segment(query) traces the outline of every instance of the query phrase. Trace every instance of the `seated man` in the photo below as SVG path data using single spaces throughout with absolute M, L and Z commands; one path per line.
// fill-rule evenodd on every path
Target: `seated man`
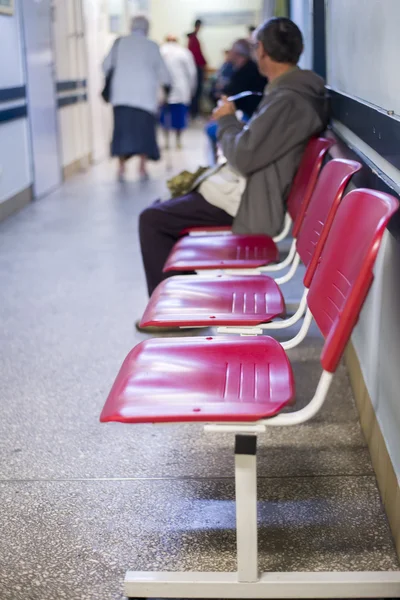
M 141 248 L 148 289 L 150 295 L 158 284 L 171 273 L 163 275 L 162 270 L 171 249 L 185 227 L 233 225 L 233 232 L 238 233 L 276 235 L 282 228 L 285 211 L 285 203 L 296 171 L 309 138 L 322 132 L 327 124 L 327 106 L 323 79 L 310 71 L 302 70 L 296 66 L 303 49 L 302 33 L 290 19 L 280 17 L 268 20 L 257 29 L 254 35 L 254 41 L 259 71 L 269 79 L 265 95 L 251 120 L 245 125 L 235 118 L 235 106 L 224 98 L 214 112 L 214 117 L 218 124 L 220 143 L 230 166 L 245 178 L 244 190 L 240 202 L 230 206 L 228 199 L 233 198 L 232 189 L 225 197 L 222 189 L 220 197 L 214 193 L 209 199 L 201 194 L 202 187 L 185 196 L 154 204 L 140 214 L 139 228 Z

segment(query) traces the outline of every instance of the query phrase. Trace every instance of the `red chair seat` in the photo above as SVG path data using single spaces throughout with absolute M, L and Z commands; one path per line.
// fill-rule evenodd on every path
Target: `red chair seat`
M 151 297 L 141 321 L 141 326 L 200 326 L 237 325 L 252 326 L 267 322 L 284 313 L 285 309 L 284 299 L 279 287 L 273 279 L 265 276 L 203 277 L 188 276 L 176 276 L 165 280 L 156 288 Z
M 279 250 L 272 238 L 264 235 L 232 235 L 219 236 L 185 236 L 176 243 L 165 264 L 163 272 L 207 269 L 236 268 L 255 268 L 279 261 Z
M 174 338 L 149 339 L 135 347 L 126 358 L 117 377 L 101 414 L 101 422 L 115 421 L 127 423 L 181 422 L 204 421 L 216 422 L 251 421 L 274 416 L 294 399 L 294 381 L 291 366 L 284 350 L 277 341 L 269 337 L 234 338 L 230 337 Z

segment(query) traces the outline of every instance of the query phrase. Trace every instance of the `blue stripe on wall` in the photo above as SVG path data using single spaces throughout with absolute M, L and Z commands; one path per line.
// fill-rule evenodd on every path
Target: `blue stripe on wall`
M 57 92 L 69 91 L 78 89 L 79 88 L 86 87 L 87 84 L 86 79 L 82 79 L 84 80 L 72 80 L 58 81 L 56 84 L 56 88 Z
M 70 105 L 75 104 L 79 102 L 86 102 L 87 100 L 87 95 L 85 94 L 78 94 L 74 95 L 62 97 L 59 97 L 57 101 L 58 107 L 59 108 Z
M 0 89 L 0 102 L 4 102 L 16 100 L 20 99 L 24 99 L 26 96 L 26 85 L 22 86 L 5 88 Z
M 14 107 L 8 109 L 0 110 L 0 123 L 2 123 L 13 120 L 26 117 L 27 115 L 27 105 L 22 106 Z

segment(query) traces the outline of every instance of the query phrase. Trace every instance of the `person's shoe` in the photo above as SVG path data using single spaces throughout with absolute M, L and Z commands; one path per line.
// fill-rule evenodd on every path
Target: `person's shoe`
M 182 142 L 179 140 L 177 140 L 176 145 L 176 149 L 178 150 L 182 150 Z
M 139 318 L 135 323 L 136 330 L 142 333 L 151 334 L 161 334 L 166 333 L 179 332 L 183 333 L 189 329 L 196 329 L 195 327 L 191 328 L 182 328 L 174 326 L 158 327 L 160 326 L 150 326 L 142 327 L 140 324 L 141 320 Z

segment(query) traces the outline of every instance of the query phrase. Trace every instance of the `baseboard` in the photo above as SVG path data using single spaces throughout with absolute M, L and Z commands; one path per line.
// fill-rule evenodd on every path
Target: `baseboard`
M 63 167 L 63 179 L 66 180 L 80 172 L 86 170 L 90 166 L 91 162 L 91 153 L 90 153 L 82 157 Z
M 377 419 L 362 373 L 356 352 L 351 341 L 347 346 L 345 357 L 347 366 L 363 432 L 368 445 L 371 458 L 381 496 L 389 522 L 400 561 L 400 484 L 393 467 L 380 426 Z
M 13 214 L 17 212 L 26 206 L 32 201 L 33 197 L 32 186 L 29 187 L 16 194 L 12 197 L 0 203 L 0 222 L 4 220 Z

